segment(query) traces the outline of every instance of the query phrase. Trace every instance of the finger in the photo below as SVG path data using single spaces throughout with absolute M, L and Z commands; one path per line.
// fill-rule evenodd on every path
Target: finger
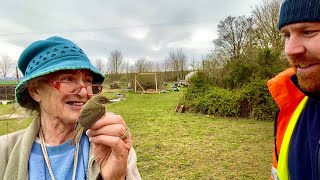
M 98 129 L 104 126 L 110 125 L 113 124 L 120 124 L 125 125 L 125 121 L 123 119 L 120 115 L 116 115 L 107 113 L 105 115 L 90 127 L 90 129 Z
M 128 127 L 125 127 L 125 131 L 120 137 L 121 139 L 125 141 L 130 135 L 131 137 L 131 133 Z
M 101 135 L 115 136 L 120 137 L 124 134 L 126 133 L 127 127 L 122 124 L 112 124 L 110 125 L 102 126 L 101 128 L 97 129 L 88 129 L 86 132 L 86 134 L 90 137 Z
M 105 115 L 115 115 L 115 113 L 111 112 L 105 112 Z
M 123 152 L 125 150 L 129 151 L 131 147 L 131 139 L 129 136 L 125 141 L 118 137 L 113 136 L 101 135 L 97 135 L 99 136 L 90 137 L 89 140 L 93 143 L 99 144 L 111 147 L 112 149 L 113 150 L 119 153 L 119 152 Z

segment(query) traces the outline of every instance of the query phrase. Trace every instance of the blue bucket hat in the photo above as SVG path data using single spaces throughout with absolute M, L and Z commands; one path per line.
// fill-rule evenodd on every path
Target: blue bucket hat
M 21 102 L 29 98 L 24 98 L 29 95 L 25 87 L 27 82 L 38 77 L 51 73 L 62 70 L 76 70 L 85 69 L 90 70 L 93 76 L 93 83 L 101 84 L 104 80 L 105 76 L 95 67 L 91 64 L 88 58 L 82 50 L 75 44 L 69 40 L 59 37 L 55 36 L 49 38 L 45 40 L 40 40 L 33 43 L 26 48 L 22 53 L 19 58 L 18 63 L 18 67 L 23 74 L 23 78 L 21 82 L 20 81 L 15 90 L 15 97 L 17 102 L 21 105 Z

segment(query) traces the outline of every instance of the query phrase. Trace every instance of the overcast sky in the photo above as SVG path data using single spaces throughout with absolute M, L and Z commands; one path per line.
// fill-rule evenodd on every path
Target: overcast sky
M 219 21 L 230 15 L 235 16 L 246 15 L 250 15 L 253 7 L 260 4 L 263 0 L 143 0 L 99 0 L 54 0 L 50 1 L 42 0 L 0 0 L 0 54 L 5 54 L 17 59 L 24 48 L 34 41 L 41 39 L 45 39 L 52 36 L 61 36 L 70 39 L 83 49 L 92 61 L 98 58 L 107 59 L 111 51 L 116 50 L 121 51 L 125 59 L 132 61 L 144 57 L 153 61 L 162 61 L 168 54 L 170 50 L 182 49 L 189 59 L 194 59 L 198 60 L 208 54 L 214 47 L 211 41 L 217 37 L 216 31 L 216 27 Z

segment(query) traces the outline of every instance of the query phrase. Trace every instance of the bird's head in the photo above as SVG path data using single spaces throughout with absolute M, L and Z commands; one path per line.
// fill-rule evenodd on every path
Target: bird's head
M 93 97 L 94 101 L 99 102 L 97 103 L 104 104 L 111 103 L 111 102 L 107 97 L 102 95 L 97 95 L 99 96 L 95 96 Z

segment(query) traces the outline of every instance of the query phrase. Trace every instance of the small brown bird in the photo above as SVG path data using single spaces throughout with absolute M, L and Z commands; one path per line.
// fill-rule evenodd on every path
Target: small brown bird
M 74 135 L 72 140 L 71 145 L 73 145 L 79 142 L 80 142 L 81 137 L 83 132 L 90 128 L 91 126 L 105 114 L 106 109 L 105 104 L 112 102 L 106 97 L 101 95 L 100 95 L 92 97 L 89 101 L 86 102 L 84 106 L 81 110 L 80 113 L 75 129 Z

